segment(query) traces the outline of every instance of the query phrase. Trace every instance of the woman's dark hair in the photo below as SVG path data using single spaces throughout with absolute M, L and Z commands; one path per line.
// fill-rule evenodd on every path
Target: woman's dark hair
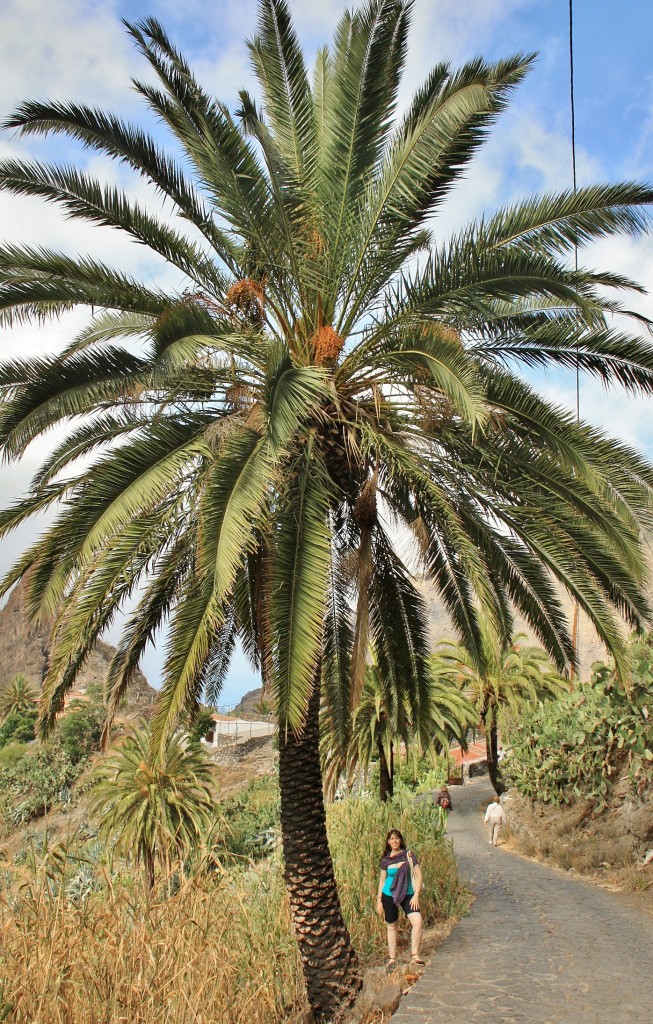
M 391 836 L 395 835 L 399 838 L 400 842 L 400 849 L 406 849 L 405 841 L 403 836 L 401 832 L 397 829 L 393 828 L 387 833 L 386 840 L 385 849 L 383 855 L 384 857 L 390 855 L 390 849 L 389 840 Z

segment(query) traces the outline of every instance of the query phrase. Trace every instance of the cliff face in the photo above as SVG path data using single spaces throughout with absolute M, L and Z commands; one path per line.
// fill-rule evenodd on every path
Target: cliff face
M 48 627 L 31 624 L 27 616 L 25 588 L 21 583 L 12 592 L 6 605 L 0 612 L 0 687 L 19 673 L 23 673 L 35 688 L 39 689 L 45 673 L 48 655 Z M 104 686 L 109 665 L 115 649 L 109 644 L 98 641 L 79 674 L 75 689 L 71 696 L 84 692 L 87 686 L 94 684 Z M 129 701 L 150 705 L 156 692 L 148 683 L 143 673 L 138 669 L 130 688 Z
M 242 696 L 240 701 L 233 710 L 235 715 L 249 714 L 253 714 L 256 705 L 260 703 L 263 693 L 262 688 L 257 688 L 247 692 Z
M 582 679 L 590 679 L 592 664 L 596 661 L 606 661 L 610 657 L 589 620 L 582 612 L 578 619 L 578 676 Z M 450 617 L 439 596 L 431 584 L 423 581 L 418 583 L 418 587 L 427 606 L 429 615 L 431 646 L 443 638 L 452 639 L 456 638 Z M 647 594 L 649 600 L 653 606 L 653 539 L 644 540 L 644 550 L 648 572 L 648 583 Z M 515 616 L 515 633 L 525 633 L 532 644 L 541 646 L 541 643 L 524 620 Z M 563 609 L 571 630 L 574 607 L 573 602 L 561 588 L 557 587 Z M 629 630 L 624 622 L 623 629 L 624 635 L 628 635 Z
M 449 615 L 440 597 L 430 583 L 423 581 L 418 584 L 418 588 L 427 606 L 429 618 L 429 637 L 432 649 L 442 639 L 456 640 L 456 634 Z M 578 674 L 582 679 L 589 678 L 593 662 L 608 659 L 606 650 L 586 616 L 582 612 L 579 616 L 578 631 L 578 651 L 579 659 Z M 541 646 L 541 643 L 524 620 L 515 616 L 515 633 L 525 633 L 533 645 Z M 566 594 L 561 595 L 562 604 L 571 630 L 573 611 L 573 604 Z

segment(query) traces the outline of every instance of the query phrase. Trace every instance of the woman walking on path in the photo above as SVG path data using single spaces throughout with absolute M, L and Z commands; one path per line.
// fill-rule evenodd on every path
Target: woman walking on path
M 420 957 L 419 952 L 423 927 L 422 917 L 419 908 L 419 896 L 424 882 L 419 862 L 413 851 L 407 849 L 402 833 L 394 828 L 387 833 L 385 849 L 380 864 L 380 873 L 377 897 L 377 912 L 386 919 L 387 937 L 389 959 L 385 969 L 390 972 L 397 967 L 397 935 L 400 906 L 407 916 L 411 926 L 411 961 L 414 965 L 423 966 L 424 962 Z

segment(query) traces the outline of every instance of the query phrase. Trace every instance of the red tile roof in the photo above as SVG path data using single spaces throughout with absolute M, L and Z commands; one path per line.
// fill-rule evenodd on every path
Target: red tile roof
M 470 743 L 466 752 L 464 755 L 459 747 L 450 747 L 450 756 L 456 765 L 479 762 L 487 759 L 487 750 L 485 741 L 480 741 L 476 743 Z

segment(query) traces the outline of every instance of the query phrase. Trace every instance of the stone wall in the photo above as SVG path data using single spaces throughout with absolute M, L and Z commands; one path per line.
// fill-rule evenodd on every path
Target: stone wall
M 233 767 L 238 765 L 253 752 L 272 744 L 274 737 L 270 736 L 256 737 L 238 743 L 233 737 L 218 737 L 217 747 L 204 747 L 207 753 L 216 764 L 227 767 Z

